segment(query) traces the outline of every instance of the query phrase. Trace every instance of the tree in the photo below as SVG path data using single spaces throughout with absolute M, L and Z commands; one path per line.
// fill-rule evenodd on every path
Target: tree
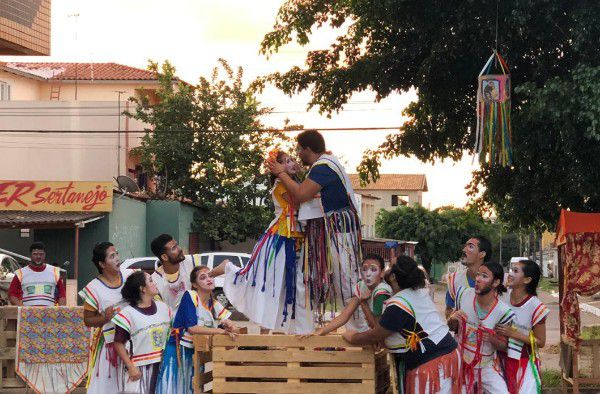
M 425 267 L 434 263 L 443 264 L 456 261 L 461 257 L 463 244 L 471 237 L 478 235 L 483 235 L 490 239 L 493 245 L 492 260 L 501 262 L 503 264 L 518 254 L 515 248 L 515 234 L 509 233 L 504 233 L 502 238 L 508 240 L 501 245 L 503 251 L 501 261 L 499 240 L 503 225 L 497 222 L 493 223 L 489 220 L 485 219 L 474 209 L 462 209 L 451 207 L 442 207 L 431 211 L 419 205 L 414 206 L 402 206 L 392 211 L 380 210 L 376 220 L 376 230 L 378 235 L 386 238 L 410 240 L 418 241 L 415 252 Z
M 235 75 L 225 60 L 219 60 L 219 67 L 215 68 L 211 79 L 201 78 L 198 85 L 194 86 L 177 80 L 174 67 L 167 62 L 161 66 L 151 62 L 149 68 L 157 74 L 160 86 L 156 93 L 157 99 L 153 103 L 148 96 L 130 99 L 137 105 L 135 112 L 128 115 L 150 125 L 146 132 L 138 151 L 145 169 L 161 178 L 166 192 L 172 196 L 190 201 L 202 209 L 195 221 L 197 230 L 214 242 L 225 240 L 235 243 L 258 235 L 265 227 L 271 214 L 264 202 L 268 194 L 268 177 L 260 173 L 266 150 L 276 143 L 284 141 L 284 136 L 275 130 L 266 130 L 258 118 L 268 113 L 271 109 L 261 107 L 253 89 L 244 87 L 242 81 L 243 72 L 240 67 Z M 220 78 L 223 71 L 226 77 Z
M 570 166 L 568 176 L 549 174 L 557 161 L 595 164 L 585 152 L 564 154 L 561 145 L 580 142 L 598 150 L 600 142 L 594 138 L 581 139 L 582 129 L 572 138 L 561 134 L 574 132 L 576 125 L 554 124 L 547 120 L 556 116 L 540 106 L 536 112 L 528 103 L 551 81 L 576 81 L 578 69 L 598 67 L 600 60 L 597 44 L 600 40 L 600 2 L 588 0 L 566 2 L 552 1 L 493 0 L 450 2 L 441 0 L 326 1 L 322 0 L 289 1 L 281 7 L 273 31 L 267 34 L 262 43 L 262 52 L 268 55 L 295 39 L 299 44 L 307 44 L 314 29 L 327 26 L 343 31 L 328 49 L 309 52 L 304 68 L 294 67 L 288 71 L 267 76 L 262 82 L 271 82 L 286 93 L 292 94 L 311 89 L 312 99 L 308 106 L 318 106 L 321 112 L 330 114 L 341 109 L 354 92 L 372 89 L 379 99 L 393 93 L 416 88 L 418 100 L 410 104 L 403 113 L 411 119 L 374 151 L 366 151 L 359 169 L 363 181 L 377 176 L 381 158 L 413 155 L 424 161 L 446 158 L 457 159 L 473 148 L 477 75 L 494 45 L 498 21 L 498 48 L 510 65 L 514 90 L 512 97 L 514 148 L 514 168 L 484 167 L 476 176 L 472 190 L 490 189 L 478 200 L 477 207 L 494 208 L 501 218 L 514 226 L 542 225 L 548 227 L 555 223 L 560 207 L 590 210 L 600 210 L 600 204 L 594 197 L 598 178 L 596 172 L 580 171 L 583 166 Z M 597 102 L 575 103 L 568 99 L 562 103 L 566 112 L 580 118 L 577 126 L 585 129 L 598 123 Z M 524 192 L 516 186 L 529 183 L 547 189 L 552 186 L 551 198 L 534 198 L 526 204 L 527 212 L 519 208 L 520 195 Z M 577 180 L 577 186 L 586 187 L 577 193 L 562 193 L 573 187 L 571 179 Z M 598 78 L 588 82 L 586 90 L 597 91 Z M 514 185 L 507 194 L 500 190 L 505 180 Z M 523 159 L 523 155 L 532 155 L 536 160 Z M 571 89 L 564 85 L 564 97 Z M 560 137 L 547 139 L 546 134 Z

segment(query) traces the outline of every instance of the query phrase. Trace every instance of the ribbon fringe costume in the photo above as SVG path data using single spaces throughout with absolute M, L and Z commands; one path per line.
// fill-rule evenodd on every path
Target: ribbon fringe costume
M 305 231 L 306 239 L 303 250 L 303 264 L 304 282 L 308 285 L 311 307 L 316 311 L 319 320 L 322 320 L 328 302 L 334 306 L 334 310 L 348 302 L 352 298 L 354 287 L 360 281 L 359 269 L 362 258 L 361 235 L 361 225 L 353 189 L 349 178 L 338 159 L 331 155 L 323 154 L 310 168 L 308 176 L 319 166 L 325 166 L 335 173 L 343 185 L 348 201 L 348 206 L 327 212 L 324 207 L 324 192 L 322 188 L 320 198 L 315 198 L 311 203 L 300 207 L 299 219 L 307 222 Z M 362 311 L 358 310 L 346 326 L 360 331 L 366 331 L 367 327 Z
M 86 386 L 88 394 L 101 394 L 109 392 L 117 392 L 117 366 L 120 361 L 114 347 L 115 324 L 111 320 L 101 327 L 92 330 L 92 342 L 90 348 L 88 381 Z M 121 294 L 121 290 L 126 280 L 135 270 L 126 269 L 121 272 L 121 285 L 117 287 L 108 286 L 98 278 L 93 279 L 78 293 L 84 303 L 84 309 L 102 313 L 109 307 L 113 307 L 116 314 L 127 305 Z
M 530 394 L 541 393 L 541 364 L 537 350 L 533 333 L 533 327 L 540 323 L 544 322 L 549 312 L 546 306 L 535 296 L 529 296 L 518 305 L 512 305 L 510 301 L 510 291 L 501 297 L 504 302 L 510 305 L 515 314 L 513 322 L 513 328 L 524 334 L 529 336 L 529 343 L 524 343 L 510 337 L 508 343 L 507 357 L 505 360 L 505 369 L 507 380 L 508 389 L 511 394 Z
M 471 288 L 458 288 L 456 294 L 456 308 L 464 311 L 467 316 L 467 321 L 460 321 L 458 338 L 463 362 L 463 382 L 467 394 L 476 393 L 508 393 L 500 359 L 497 352 L 490 343 L 483 340 L 484 332 L 495 336 L 494 327 L 499 324 L 504 325 L 511 325 L 515 316 L 513 310 L 497 298 L 485 315 L 479 309 L 476 298 L 475 290 Z
M 264 234 L 259 239 L 246 266 L 241 269 L 232 263 L 226 265 L 224 291 L 227 298 L 235 308 L 254 322 L 268 329 L 294 334 L 306 334 L 313 331 L 312 315 L 305 300 L 302 271 L 298 269 L 298 258 L 303 239 L 302 228 L 297 219 L 296 207 L 285 199 L 286 187 L 277 179 L 271 192 L 275 211 L 275 217 Z

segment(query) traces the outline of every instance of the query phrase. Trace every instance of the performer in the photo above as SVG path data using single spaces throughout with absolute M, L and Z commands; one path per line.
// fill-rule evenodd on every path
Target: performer
M 490 242 L 485 236 L 476 236 L 469 239 L 464 246 L 461 262 L 466 268 L 452 273 L 448 276 L 447 285 L 448 289 L 446 293 L 446 317 L 449 317 L 455 309 L 455 303 L 456 293 L 458 288 L 472 288 L 475 284 L 475 280 L 479 267 L 485 262 L 490 261 L 492 254 L 492 247 Z
M 214 277 L 225 274 L 224 291 L 227 298 L 237 310 L 254 322 L 268 329 L 281 331 L 291 334 L 306 334 L 312 332 L 314 325 L 310 305 L 306 300 L 301 265 L 298 270 L 298 258 L 303 239 L 302 227 L 297 220 L 297 205 L 280 180 L 272 176 L 273 186 L 271 192 L 275 213 L 275 217 L 264 234 L 260 237 L 246 266 L 241 269 L 228 261 L 224 261 L 209 274 Z M 300 167 L 290 156 L 276 149 L 268 154 L 282 164 L 285 172 L 294 182 Z
M 183 252 L 178 243 L 171 235 L 165 234 L 161 234 L 151 242 L 151 250 L 159 260 L 160 264 L 152 275 L 152 278 L 158 289 L 160 297 L 171 309 L 175 313 L 179 305 L 181 298 L 186 290 L 190 290 L 189 275 L 194 267 L 200 265 L 199 259 L 192 255 L 186 257 Z
M 168 342 L 165 351 L 158 382 L 157 393 L 189 394 L 193 393 L 193 378 L 194 374 L 193 359 L 194 349 L 192 334 L 213 335 L 229 335 L 234 339 L 239 330 L 229 319 L 231 313 L 215 300 L 212 293 L 215 287 L 214 279 L 210 277 L 208 266 L 197 266 L 191 271 L 190 278 L 192 289 L 185 292 L 173 323 L 173 328 Z
M 508 277 L 509 292 L 502 297 L 503 301 L 510 305 L 516 315 L 512 326 L 504 325 L 496 325 L 496 332 L 508 338 L 508 349 L 504 364 L 507 381 L 508 389 L 511 394 L 519 394 L 541 393 L 541 368 L 539 356 L 536 349 L 544 347 L 546 339 L 546 329 L 545 322 L 549 311 L 537 296 L 537 288 L 541 275 L 540 267 L 532 260 L 523 260 L 514 264 Z
M 66 287 L 64 281 L 60 276 L 60 268 L 45 263 L 46 253 L 45 245 L 41 242 L 33 242 L 29 248 L 30 252 L 31 261 L 29 265 L 15 271 L 15 275 L 9 287 L 8 294 L 9 300 L 12 305 L 25 306 L 43 306 L 66 305 Z
M 150 275 L 141 271 L 138 271 L 130 275 L 126 280 L 121 292 L 124 299 L 131 303 L 113 317 L 112 321 L 115 325 L 115 349 L 122 362 L 117 378 L 119 392 L 150 394 L 155 393 L 158 374 L 163 352 L 171 327 L 171 310 L 165 303 L 152 299 L 158 294 L 158 290 Z
M 359 265 L 362 260 L 361 235 L 361 225 L 351 183 L 343 167 L 335 157 L 327 153 L 323 137 L 317 130 L 307 130 L 297 136 L 297 152 L 303 164 L 311 166 L 306 179 L 300 184 L 296 183 L 285 170 L 283 165 L 274 160 L 267 161 L 270 171 L 281 180 L 289 194 L 296 202 L 303 203 L 311 201 L 320 193 L 320 198 L 316 199 L 320 206 L 317 212 L 312 211 L 304 216 L 302 207 L 299 214 L 300 221 L 306 219 L 305 238 L 303 261 L 304 282 L 308 284 L 313 308 L 321 321 L 328 300 L 336 310 L 338 306 L 345 305 L 352 299 L 354 286 L 359 282 Z M 347 326 L 361 330 L 367 329 L 366 322 L 355 314 Z
M 506 383 L 503 376 L 501 363 L 496 350 L 505 350 L 507 346 L 507 339 L 497 334 L 493 329 L 498 325 L 511 325 L 514 318 L 514 311 L 497 297 L 506 291 L 503 284 L 504 272 L 500 264 L 493 262 L 486 262 L 479 267 L 474 288 L 458 288 L 456 295 L 456 304 L 457 310 L 450 316 L 448 323 L 453 330 L 458 329 L 458 337 L 463 365 L 463 383 L 467 394 L 484 392 L 497 394 L 508 393 Z
M 117 379 L 117 356 L 114 346 L 114 339 L 115 327 L 112 319 L 115 313 L 119 312 L 121 308 L 127 305 L 121 294 L 121 290 L 127 277 L 136 271 L 128 269 L 121 271 L 119 267 L 121 263 L 118 252 L 111 242 L 101 242 L 94 246 L 92 260 L 98 271 L 99 275 L 85 286 L 78 294 L 84 302 L 84 321 L 86 326 L 94 328 L 93 332 L 88 373 L 87 394 L 118 392 Z
M 400 289 L 384 305 L 383 314 L 375 327 L 365 332 L 359 333 L 349 330 L 342 334 L 345 339 L 356 345 L 376 344 L 382 341 L 393 355 L 399 393 L 445 393 L 460 394 L 460 356 L 457 349 L 457 344 L 429 295 L 424 271 L 419 268 L 414 260 L 408 256 L 399 256 L 391 269 L 391 276 Z
M 376 254 L 368 254 L 364 257 L 361 269 L 362 280 L 355 287 L 355 295 L 346 306 L 340 314 L 325 326 L 317 330 L 314 335 L 326 335 L 347 323 L 360 305 L 370 328 L 374 328 L 377 324 L 378 320 L 382 314 L 384 303 L 392 296 L 392 289 L 383 279 L 385 263 L 382 257 Z

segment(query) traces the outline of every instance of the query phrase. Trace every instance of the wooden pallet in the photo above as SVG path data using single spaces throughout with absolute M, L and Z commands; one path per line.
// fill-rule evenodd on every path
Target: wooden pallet
M 195 339 L 197 353 L 202 350 L 205 355 L 212 353 L 212 388 L 214 393 L 322 393 L 341 392 L 345 394 L 358 393 L 385 393 L 389 386 L 389 371 L 385 351 L 375 352 L 372 347 L 358 347 L 348 344 L 338 335 L 301 339 L 295 336 L 285 335 L 240 335 L 235 341 L 223 334 L 205 340 Z M 344 350 L 330 350 L 332 347 Z M 209 347 L 211 352 L 206 353 Z M 200 386 L 196 385 L 198 392 Z

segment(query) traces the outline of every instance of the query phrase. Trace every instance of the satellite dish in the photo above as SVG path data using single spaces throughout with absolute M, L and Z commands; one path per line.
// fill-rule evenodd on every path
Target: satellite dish
M 136 193 L 140 191 L 140 190 L 136 182 L 131 178 L 127 176 L 117 176 L 119 177 L 115 178 L 120 190 L 130 193 Z

